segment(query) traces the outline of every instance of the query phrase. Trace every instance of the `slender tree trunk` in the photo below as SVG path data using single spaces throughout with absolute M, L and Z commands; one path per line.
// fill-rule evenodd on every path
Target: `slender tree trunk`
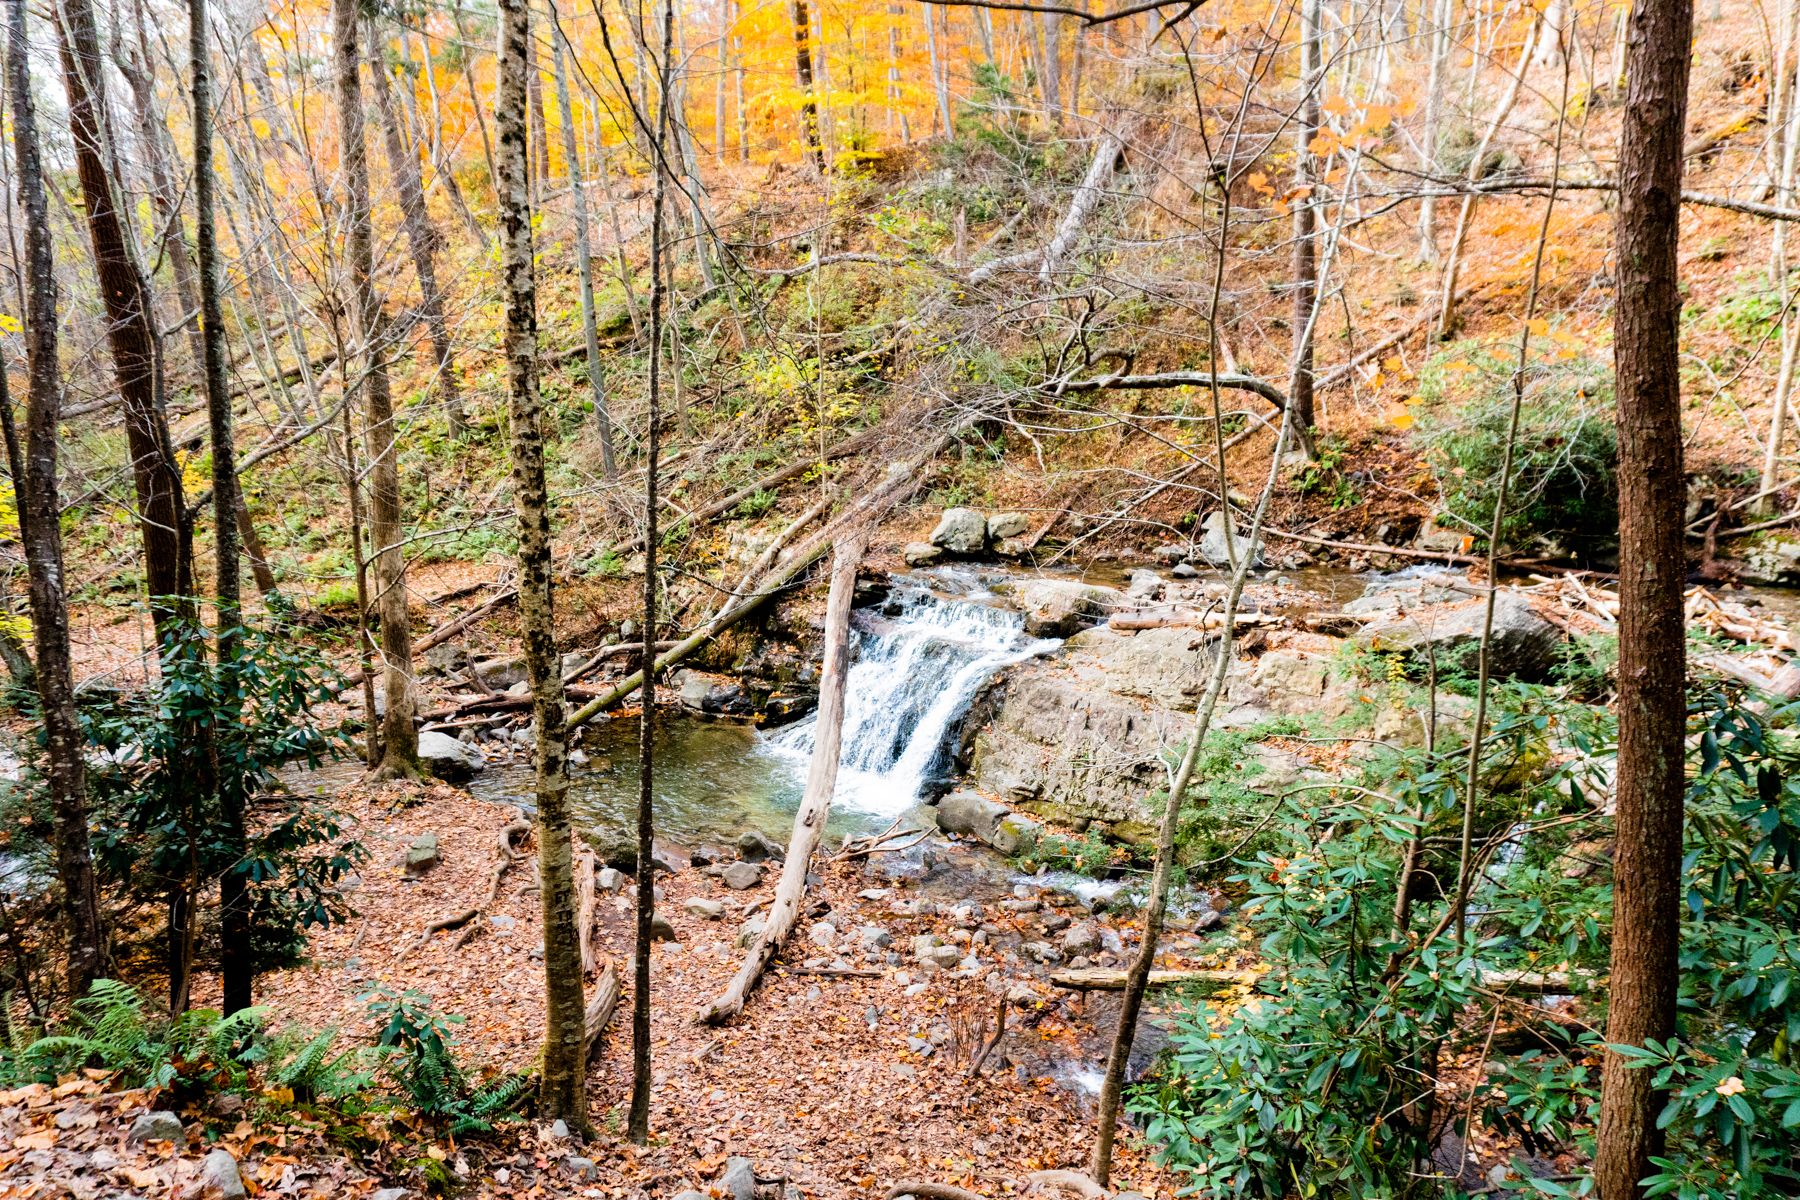
M 925 5 L 923 9 L 928 56 L 929 69 L 931 73 L 938 118 L 945 136 L 952 136 L 954 132 L 946 83 L 935 30 L 935 6 Z M 987 51 L 990 63 L 992 59 L 991 45 Z M 981 17 L 986 18 L 986 11 L 981 9 Z
M 1453 16 L 1455 0 L 1434 0 L 1424 118 L 1421 140 L 1421 166 L 1428 173 L 1436 172 L 1444 74 L 1448 65 L 1451 42 L 1450 24 Z M 1435 199 L 1428 195 L 1421 199 L 1419 213 L 1419 253 L 1422 260 L 1431 261 L 1436 258 Z
M 536 42 L 533 38 L 527 45 L 527 72 L 531 127 L 530 131 L 531 151 L 531 196 L 534 207 L 540 203 L 550 178 L 550 155 L 544 94 Z
M 1290 367 L 1289 401 L 1297 426 L 1310 432 L 1316 423 L 1314 408 L 1313 334 L 1316 323 L 1317 279 L 1316 229 L 1318 202 L 1312 145 L 1320 126 L 1319 91 L 1321 69 L 1319 0 L 1301 0 L 1301 98 L 1296 130 L 1297 184 L 1303 193 L 1295 201 L 1294 222 L 1292 322 L 1293 340 Z M 1309 436 L 1302 443 L 1312 444 Z
M 364 431 L 370 465 L 370 519 L 384 674 L 385 713 L 381 717 L 381 756 L 377 770 L 383 776 L 417 777 L 419 770 L 417 759 L 416 702 L 412 678 L 412 642 L 408 613 L 394 415 L 386 359 L 391 349 L 382 299 L 375 280 L 364 108 L 360 76 L 359 0 L 333 0 L 336 99 L 345 182 L 344 208 L 355 333 L 366 363 L 361 385 L 366 417 Z
M 116 380 L 125 415 L 127 446 L 132 462 L 147 585 L 159 641 L 166 641 L 192 590 L 190 528 L 161 396 L 159 357 L 147 284 L 131 248 L 108 168 L 103 124 L 107 110 L 104 66 L 91 0 L 62 0 L 59 27 L 61 58 L 72 140 Z
M 474 112 L 481 139 L 491 187 L 495 187 L 496 169 L 494 151 L 481 100 L 477 92 L 474 77 L 474 60 L 475 46 L 470 40 L 463 21 L 461 4 L 452 4 L 450 10 L 457 32 L 457 37 L 463 48 L 462 75 L 469 95 L 470 105 Z
M 375 76 L 375 89 L 383 126 L 389 167 L 400 203 L 403 224 L 421 294 L 421 308 L 430 340 L 437 378 L 451 436 L 460 440 L 468 434 L 467 420 L 436 267 L 437 252 L 443 244 L 443 236 L 427 211 L 416 146 L 408 146 L 394 102 L 373 20 L 369 24 L 369 65 Z
M 228 726 L 237 724 L 235 672 L 237 667 L 241 605 L 240 548 L 237 533 L 241 500 L 237 472 L 231 395 L 226 374 L 225 328 L 220 292 L 221 264 L 216 231 L 213 156 L 213 102 L 205 0 L 189 0 L 189 47 L 194 147 L 194 187 L 203 377 L 212 453 L 212 485 L 214 514 L 218 669 L 226 683 L 215 719 Z M 238 784 L 238 774 L 214 764 L 213 773 L 220 800 L 226 861 L 220 875 L 223 1011 L 229 1014 L 253 1005 L 251 924 L 245 880 L 240 868 L 247 845 L 245 798 Z M 216 736 L 209 741 L 215 754 L 220 741 Z
M 57 343 L 57 295 L 48 209 L 28 65 L 25 0 L 7 0 L 7 75 L 11 99 L 18 195 L 26 223 L 26 309 L 24 322 L 28 360 L 27 459 L 21 507 L 36 654 L 36 673 L 46 740 L 47 780 L 52 805 L 55 857 L 69 939 L 67 978 L 71 996 L 82 996 L 108 971 L 108 955 L 89 843 L 84 753 L 85 739 L 75 710 L 60 529 L 57 454 L 61 395 Z
M 1061 74 L 1061 14 L 1043 11 L 1040 16 L 1043 70 L 1041 85 L 1044 104 L 1053 125 L 1059 127 L 1062 123 Z
M 792 0 L 792 12 L 797 80 L 802 96 L 801 110 L 803 142 L 818 171 L 823 175 L 827 169 L 820 129 L 819 109 L 814 87 L 814 72 L 811 44 L 811 24 L 806 0 Z
M 642 698 L 640 722 L 640 787 L 638 803 L 633 1008 L 633 1083 L 627 1121 L 627 1136 L 640 1146 L 648 1142 L 652 1085 L 650 1045 L 652 926 L 655 894 L 653 861 L 654 819 L 653 785 L 657 615 L 658 473 L 662 328 L 665 279 L 663 240 L 667 170 L 656 170 L 652 201 L 651 246 L 650 344 L 645 447 L 645 520 L 642 652 Z M 668 67 L 673 38 L 673 0 L 663 0 L 663 50 L 657 82 L 658 111 L 653 152 L 660 159 L 669 140 Z
M 1499 106 L 1495 109 L 1473 154 L 1466 175 L 1467 182 L 1474 184 L 1482 178 L 1486 157 L 1494 139 L 1515 106 L 1520 96 L 1542 15 L 1534 11 L 1516 66 Z M 1462 199 L 1444 267 L 1436 333 L 1439 340 L 1446 340 L 1454 330 L 1456 291 L 1463 249 L 1472 222 L 1477 193 L 1470 191 Z
M 519 601 L 536 733 L 535 775 L 546 998 L 546 1026 L 540 1089 L 540 1114 L 586 1133 L 584 1002 L 580 934 L 577 926 L 566 765 L 562 675 L 554 628 L 549 501 L 546 481 L 542 402 L 538 387 L 536 293 L 526 151 L 526 110 L 531 24 L 527 0 L 502 0 L 499 78 L 495 117 L 499 148 L 497 183 L 506 296 L 505 354 L 507 358 L 513 452 L 512 477 L 519 532 Z
M 601 445 L 603 478 L 609 482 L 617 480 L 613 430 L 604 387 L 604 374 L 599 351 L 593 282 L 590 228 L 583 169 L 576 142 L 572 105 L 564 59 L 566 40 L 556 20 L 554 0 L 551 0 L 553 68 L 566 163 L 570 183 L 585 349 L 596 430 Z
M 1681 298 L 1678 283 L 1679 206 L 1693 17 L 1691 0 L 1639 0 L 1633 10 L 1620 153 L 1614 319 L 1620 495 L 1620 606 L 1616 849 L 1614 859 L 1614 916 L 1607 1043 L 1636 1046 L 1674 1036 L 1679 970 L 1685 712 L 1683 478 L 1679 341 Z M 1664 1102 L 1648 1069 L 1634 1069 L 1611 1048 L 1606 1052 L 1594 1173 L 1600 1200 L 1636 1198 L 1663 1141 L 1655 1122 Z

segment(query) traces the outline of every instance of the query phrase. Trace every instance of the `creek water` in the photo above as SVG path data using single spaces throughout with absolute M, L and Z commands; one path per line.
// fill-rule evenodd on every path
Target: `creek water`
M 950 780 L 952 742 L 973 698 L 998 670 L 1061 644 L 1025 635 L 1022 614 L 999 607 L 976 574 L 952 569 L 926 575 L 897 577 L 884 603 L 854 613 L 852 664 L 848 679 L 840 772 L 827 833 L 840 836 L 880 829 Z M 786 841 L 803 787 L 815 737 L 813 717 L 767 733 L 745 725 L 667 713 L 657 718 L 653 782 L 658 836 L 678 845 L 730 840 L 749 829 Z M 599 721 L 581 742 L 589 763 L 571 769 L 571 800 L 578 826 L 598 845 L 614 845 L 632 838 L 640 787 L 638 718 Z M 498 803 L 531 805 L 534 783 L 528 755 L 492 764 L 467 786 L 473 796 Z M 360 774 L 360 764 L 344 761 L 308 774 L 317 785 L 341 786 Z

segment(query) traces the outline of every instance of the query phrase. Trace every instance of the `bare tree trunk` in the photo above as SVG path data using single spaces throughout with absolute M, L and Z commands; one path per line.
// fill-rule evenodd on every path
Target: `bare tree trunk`
M 1683 478 L 1679 338 L 1681 299 L 1678 274 L 1679 206 L 1693 17 L 1691 0 L 1641 0 L 1633 9 L 1620 154 L 1615 319 L 1620 511 L 1620 606 L 1618 684 L 1617 810 L 1610 1002 L 1594 1175 L 1600 1200 L 1632 1200 L 1663 1142 L 1655 1121 L 1664 1104 L 1649 1070 L 1634 1068 L 1612 1047 L 1674 1037 L 1679 971 L 1685 710 Z
M 191 591 L 191 525 L 184 510 L 182 488 L 163 407 L 159 356 L 147 284 L 131 248 L 108 168 L 103 124 L 107 111 L 104 65 L 91 0 L 63 0 L 59 25 L 61 55 L 71 134 L 117 384 L 124 409 L 128 448 L 132 461 L 147 584 L 159 640 L 166 640 Z
M 735 32 L 731 35 L 736 65 L 733 71 L 734 104 L 738 143 L 738 159 L 742 164 L 750 161 L 750 150 L 748 116 L 745 104 L 745 86 L 747 70 L 743 63 L 745 59 L 742 35 Z M 728 0 L 733 30 L 742 16 L 739 0 Z
M 742 1012 L 746 999 L 796 926 L 812 858 L 824 831 L 839 769 L 846 675 L 849 667 L 849 620 L 854 597 L 857 570 L 866 542 L 867 533 L 860 529 L 837 544 L 830 581 L 814 745 L 807 778 L 776 892 L 760 935 L 726 989 L 697 1015 L 701 1023 L 721 1024 Z
M 938 43 L 935 31 L 935 6 L 924 5 L 922 15 L 924 20 L 929 64 L 939 120 L 943 134 L 947 137 L 954 135 L 943 65 L 941 64 Z M 981 10 L 981 15 L 985 17 L 985 10 Z M 992 55 L 990 47 L 989 56 L 991 62 Z
M 803 142 L 820 175 L 825 174 L 827 169 L 820 131 L 819 109 L 814 88 L 814 74 L 811 46 L 811 26 L 806 0 L 792 0 L 792 15 L 795 46 L 795 56 L 798 85 L 803 97 L 801 108 Z
M 550 158 L 545 103 L 536 42 L 533 38 L 527 45 L 528 87 L 530 106 L 530 140 L 532 153 L 531 188 L 530 193 L 534 207 L 540 203 L 550 177 Z
M 570 184 L 586 357 L 596 429 L 601 444 L 603 478 L 609 482 L 617 480 L 613 430 L 604 387 L 604 373 L 600 358 L 594 297 L 590 230 L 583 170 L 576 142 L 572 106 L 564 58 L 566 40 L 557 21 L 554 0 L 550 0 L 554 79 L 563 134 L 564 151 Z
M 546 1026 L 539 1098 L 541 1114 L 585 1133 L 588 1127 L 585 1088 L 586 1043 L 580 931 L 577 924 L 566 763 L 562 675 L 554 628 L 549 500 L 546 482 L 542 403 L 537 379 L 537 325 L 533 241 L 525 144 L 531 22 L 526 0 L 501 0 L 500 78 L 494 118 L 499 139 L 498 193 L 506 299 L 505 354 L 507 358 L 513 450 L 512 480 L 519 531 L 519 598 L 526 666 L 533 697 L 539 871 L 543 924 Z
M 26 475 L 19 483 L 36 658 L 36 674 L 46 741 L 47 781 L 52 805 L 55 858 L 69 940 L 66 969 L 70 995 L 80 997 L 108 971 L 108 955 L 89 843 L 83 733 L 75 710 L 60 528 L 57 453 L 61 394 L 57 342 L 57 297 L 48 209 L 29 74 L 25 0 L 7 0 L 7 77 L 11 99 L 18 195 L 26 225 L 26 309 L 24 322 L 28 362 Z
M 1508 118 L 1520 95 L 1541 20 L 1541 14 L 1534 11 L 1530 27 L 1526 34 L 1517 64 L 1501 102 L 1494 112 L 1473 154 L 1466 175 L 1468 183 L 1478 182 L 1484 173 L 1484 164 L 1493 140 Z M 1463 198 L 1445 262 L 1436 333 L 1438 340 L 1447 339 L 1454 328 L 1456 291 L 1462 252 L 1472 220 L 1477 195 L 1472 189 Z
M 366 361 L 361 387 L 366 415 L 364 431 L 370 465 L 370 518 L 384 675 L 385 711 L 381 718 L 381 753 L 377 774 L 413 778 L 419 775 L 412 666 L 394 416 L 386 358 L 391 349 L 382 298 L 375 282 L 364 108 L 360 77 L 359 0 L 333 0 L 336 98 L 345 181 L 344 217 L 348 226 L 347 242 L 355 333 Z M 373 728 L 375 713 L 367 714 Z
M 658 471 L 662 329 L 665 275 L 663 240 L 667 169 L 657 169 L 653 191 L 651 229 L 651 280 L 645 460 L 645 521 L 642 652 L 642 694 L 639 755 L 640 785 L 638 802 L 633 1007 L 633 1083 L 627 1120 L 627 1136 L 639 1146 L 648 1143 L 651 1105 L 650 1004 L 652 928 L 654 912 L 654 808 L 653 791 L 657 613 Z M 673 38 L 673 0 L 664 0 L 662 49 L 656 91 L 658 104 L 653 149 L 654 162 L 663 160 L 670 130 L 669 68 Z
M 228 685 L 220 691 L 223 706 L 212 719 L 234 726 L 238 719 L 235 684 L 241 616 L 240 546 L 237 534 L 241 502 L 233 427 L 232 398 L 226 374 L 226 345 L 220 282 L 222 272 L 214 212 L 216 180 L 213 165 L 213 102 L 205 0 L 189 0 L 189 47 L 194 147 L 194 187 L 203 377 L 212 453 L 212 486 L 214 515 L 218 669 Z M 214 783 L 219 792 L 225 864 L 219 877 L 223 1011 L 230 1015 L 253 1004 L 251 924 L 243 861 L 247 843 L 245 801 L 237 773 L 213 766 Z
M 1062 123 L 1061 78 L 1061 14 L 1041 11 L 1040 18 L 1043 71 L 1041 85 L 1044 104 L 1053 125 L 1059 127 Z
M 1316 217 L 1318 200 L 1311 145 L 1320 127 L 1319 91 L 1321 73 L 1319 0 L 1301 0 L 1301 98 L 1296 130 L 1297 183 L 1304 193 L 1295 201 L 1294 224 L 1292 322 L 1293 341 L 1290 365 L 1289 401 L 1296 425 L 1310 433 L 1316 423 L 1314 408 L 1313 334 L 1316 323 L 1317 285 Z M 1303 438 L 1304 445 L 1311 445 L 1311 436 Z
M 421 312 L 425 321 L 451 436 L 460 440 L 468 434 L 467 421 L 436 268 L 436 256 L 444 237 L 431 219 L 426 206 L 416 147 L 406 144 L 374 25 L 370 20 L 368 56 L 383 125 L 389 167 L 399 199 L 402 218 L 421 295 Z
M 477 93 L 473 76 L 474 44 L 470 40 L 463 21 L 461 4 L 453 4 L 449 7 L 463 51 L 463 67 L 461 72 L 469 95 L 470 105 L 474 112 L 481 139 L 491 187 L 495 186 L 496 172 L 495 155 L 481 100 Z
M 1450 24 L 1453 17 L 1455 0 L 1435 0 L 1430 35 L 1430 54 L 1423 129 L 1421 135 L 1421 166 L 1429 174 L 1437 170 L 1439 131 L 1442 113 L 1443 78 L 1448 65 L 1451 42 Z M 1421 199 L 1419 213 L 1420 258 L 1430 262 L 1436 258 L 1435 197 L 1427 195 Z

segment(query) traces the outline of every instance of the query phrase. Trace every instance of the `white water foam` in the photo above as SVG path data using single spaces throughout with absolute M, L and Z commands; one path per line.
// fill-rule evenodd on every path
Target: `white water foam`
M 893 616 L 858 615 L 853 664 L 847 678 L 842 752 L 833 806 L 883 817 L 897 816 L 918 801 L 946 753 L 948 737 L 982 686 L 999 670 L 1057 647 L 1060 641 L 1026 636 L 1021 614 L 980 603 L 944 597 L 922 588 L 908 588 L 892 598 L 898 610 Z M 764 739 L 764 747 L 804 774 L 813 749 L 816 718 L 810 717 Z

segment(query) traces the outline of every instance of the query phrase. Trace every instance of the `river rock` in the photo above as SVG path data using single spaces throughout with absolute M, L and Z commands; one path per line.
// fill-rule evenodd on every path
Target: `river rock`
M 746 862 L 737 862 L 726 867 L 721 878 L 726 887 L 735 890 L 747 890 L 757 886 L 763 881 L 764 869 L 760 863 Z
M 822 949 L 829 950 L 835 948 L 837 937 L 837 930 L 835 925 L 828 921 L 819 921 L 810 926 L 808 930 L 808 937 L 811 942 Z
M 732 1200 L 755 1200 L 756 1179 L 752 1161 L 747 1158 L 734 1156 L 727 1159 L 724 1172 L 720 1179 L 720 1186 L 725 1195 Z
M 563 1161 L 564 1170 L 576 1179 L 583 1181 L 592 1181 L 598 1179 L 598 1168 L 596 1163 L 591 1159 L 578 1155 L 567 1155 Z
M 970 835 L 986 842 L 991 838 L 997 825 L 1009 812 L 1005 806 L 968 791 L 955 791 L 944 796 L 937 805 L 937 826 L 944 833 Z
M 210 1151 L 201 1163 L 197 1178 L 197 1195 L 203 1200 L 244 1200 L 247 1193 L 236 1160 L 231 1153 L 221 1148 Z
M 1260 658 L 1250 680 L 1251 685 L 1261 692 L 1260 702 L 1276 712 L 1294 714 L 1316 713 L 1327 707 L 1324 702 L 1332 681 L 1329 663 L 1324 658 L 1285 650 L 1271 650 Z
M 408 875 L 415 876 L 423 875 L 437 866 L 441 860 L 438 837 L 433 833 L 427 832 L 419 835 L 413 839 L 405 854 L 405 870 Z
M 1042 833 L 1042 825 L 1030 817 L 1020 813 L 1009 813 L 998 821 L 987 840 L 992 847 L 1002 855 L 1013 857 L 1035 846 Z
M 127 1142 L 131 1144 L 167 1141 L 185 1145 L 186 1137 L 184 1125 L 176 1113 L 164 1109 L 142 1113 L 134 1119 L 127 1133 Z
M 785 847 L 757 831 L 746 831 L 738 836 L 736 843 L 740 859 L 745 862 L 754 863 L 768 861 L 781 862 L 785 856 Z
M 929 543 L 915 542 L 903 546 L 902 558 L 909 567 L 921 567 L 931 565 L 945 558 L 945 551 L 940 547 Z
M 761 935 L 765 927 L 765 919 L 761 916 L 753 916 L 742 922 L 738 928 L 735 941 L 738 948 L 746 948 L 754 944 Z
M 1091 955 L 1101 949 L 1103 943 L 1099 930 L 1093 923 L 1084 921 L 1073 925 L 1063 934 L 1061 941 L 1061 950 L 1065 956 Z
M 1006 512 L 990 515 L 986 521 L 986 534 L 989 540 L 997 542 L 1004 539 L 1020 537 L 1027 532 L 1029 525 L 1029 517 L 1023 512 Z
M 524 656 L 520 655 L 488 658 L 471 662 L 471 669 L 478 681 L 492 691 L 504 691 L 528 681 L 527 669 Z
M 1231 563 L 1230 549 L 1235 548 L 1240 562 L 1248 551 L 1253 563 L 1260 557 L 1261 545 L 1248 546 L 1246 541 L 1249 531 L 1242 518 L 1232 519 L 1227 517 L 1225 510 L 1215 510 L 1207 514 L 1202 523 L 1198 551 L 1201 557 L 1213 567 L 1228 567 Z M 1227 527 L 1232 534 L 1229 547 L 1226 535 Z
M 1453 604 L 1433 604 L 1409 610 L 1400 616 L 1368 625 L 1353 640 L 1361 649 L 1375 652 L 1407 654 L 1417 667 L 1433 654 L 1441 672 L 1456 664 L 1473 673 L 1485 619 L 1485 601 L 1479 598 Z M 1556 663 L 1564 636 L 1559 628 L 1538 615 L 1524 596 L 1504 588 L 1495 597 L 1493 629 L 1489 647 L 1489 664 L 1492 675 L 1542 681 Z
M 725 906 L 719 901 L 704 897 L 695 896 L 687 898 L 683 903 L 683 909 L 691 915 L 709 920 L 718 920 L 723 914 Z
M 480 751 L 441 731 L 427 730 L 418 734 L 418 753 L 421 764 L 430 775 L 451 783 L 465 782 L 486 768 L 486 760 Z
M 926 971 L 954 968 L 963 956 L 963 952 L 957 946 L 945 944 L 936 934 L 924 934 L 915 937 L 912 944 L 914 960 Z
M 1130 571 L 1125 595 L 1127 599 L 1138 602 L 1153 602 L 1162 596 L 1165 585 L 1163 578 L 1154 571 L 1140 568 Z
M 678 940 L 676 932 L 671 922 L 660 913 L 652 914 L 651 925 L 651 936 L 653 942 L 673 942 Z
M 619 869 L 608 866 L 600 869 L 595 875 L 596 887 L 601 891 L 607 893 L 615 893 L 621 891 L 625 885 L 625 876 Z
M 690 851 L 689 857 L 690 865 L 694 867 L 701 868 L 729 861 L 728 852 L 719 847 L 711 845 L 701 845 Z
M 930 544 L 956 555 L 969 556 L 979 555 L 985 548 L 987 536 L 987 520 L 979 511 L 969 508 L 952 508 L 944 511 L 937 526 L 929 537 Z
M 1065 638 L 1102 617 L 1107 608 L 1119 606 L 1121 595 L 1116 589 L 1069 580 L 1053 579 L 1024 579 L 1008 585 L 1006 591 L 1013 604 L 1025 613 L 1025 630 L 1030 636 L 1042 638 Z
M 866 925 L 859 932 L 858 937 L 860 945 L 865 952 L 873 953 L 885 949 L 891 945 L 893 940 L 891 933 L 884 927 L 877 925 Z
M 721 716 L 751 716 L 754 711 L 754 705 L 742 685 L 730 678 L 689 669 L 679 673 L 677 680 L 679 701 L 684 708 L 699 714 Z

